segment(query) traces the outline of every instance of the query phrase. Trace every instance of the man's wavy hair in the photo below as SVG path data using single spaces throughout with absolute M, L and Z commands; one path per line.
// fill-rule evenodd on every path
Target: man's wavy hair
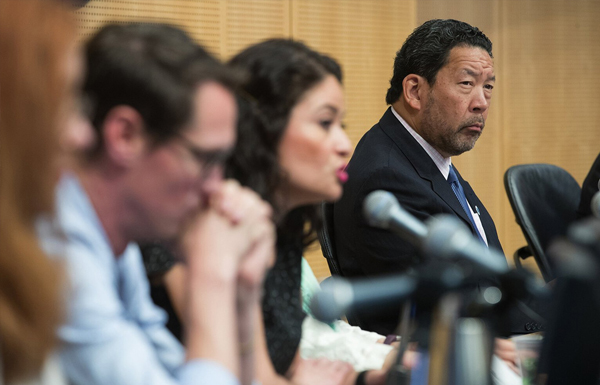
M 155 144 L 164 143 L 179 133 L 189 122 L 193 115 L 193 103 L 197 87 L 205 82 L 214 81 L 233 91 L 240 80 L 237 75 L 223 65 L 182 30 L 169 25 L 137 22 L 124 24 L 107 24 L 85 46 L 87 72 L 83 88 L 86 96 L 94 107 L 90 119 L 95 129 L 100 133 L 105 119 L 111 109 L 119 105 L 127 105 L 137 110 L 144 120 L 146 131 Z M 103 151 L 103 136 L 98 134 L 96 146 L 89 152 L 92 158 Z
M 249 76 L 241 88 L 239 103 L 238 141 L 233 156 L 228 165 L 228 175 L 237 179 L 244 185 L 255 190 L 274 207 L 276 214 L 279 210 L 275 194 L 285 198 L 286 191 L 281 191 L 282 182 L 287 177 L 278 164 L 278 148 L 289 121 L 291 113 L 304 94 L 331 74 L 342 83 L 342 73 L 339 64 L 331 58 L 315 51 L 300 42 L 284 39 L 271 39 L 247 48 L 231 59 L 229 65 L 233 68 L 247 72 Z M 305 247 L 316 239 L 316 230 L 322 224 L 317 205 L 309 205 L 294 209 L 284 217 L 278 225 L 278 241 L 283 242 L 296 242 L 301 238 Z
M 451 49 L 458 46 L 469 46 L 483 48 L 492 58 L 492 44 L 488 37 L 477 28 L 460 21 L 449 19 L 444 20 L 434 19 L 426 22 L 417 28 L 410 34 L 397 54 L 394 63 L 394 71 L 386 97 L 386 104 L 392 104 L 399 99 L 403 91 L 402 83 L 405 77 L 410 74 L 414 74 L 424 77 L 431 86 L 435 85 L 436 76 L 439 70 L 447 63 Z

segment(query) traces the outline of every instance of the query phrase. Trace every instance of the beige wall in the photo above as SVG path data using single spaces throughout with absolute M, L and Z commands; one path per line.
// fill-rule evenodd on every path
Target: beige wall
M 94 0 L 77 12 L 82 38 L 90 35 L 108 20 L 139 20 L 165 22 L 181 26 L 220 58 L 226 59 L 245 46 L 269 37 L 293 37 L 337 58 L 344 68 L 348 112 L 346 122 L 353 144 L 379 119 L 385 108 L 384 97 L 391 74 L 394 55 L 412 29 L 424 21 L 433 18 L 456 18 L 480 27 L 493 41 L 497 81 L 491 110 L 484 134 L 473 151 L 458 157 L 454 161 L 485 203 L 495 220 L 505 251 L 509 254 L 525 243 L 507 201 L 503 185 L 503 173 L 510 165 L 537 162 L 553 163 L 566 168 L 581 183 L 600 147 L 600 46 L 597 39 L 600 35 L 600 2 L 595 0 L 275 0 Z M 318 247 L 307 255 L 317 276 L 323 277 L 330 274 Z

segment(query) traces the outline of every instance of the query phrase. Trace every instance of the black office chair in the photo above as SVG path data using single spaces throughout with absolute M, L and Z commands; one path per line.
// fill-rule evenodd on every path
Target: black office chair
M 520 248 L 513 254 L 516 267 L 521 267 L 521 260 L 533 256 L 546 283 L 555 277 L 553 262 L 547 258 L 546 251 L 550 243 L 555 237 L 565 235 L 568 227 L 575 219 L 577 209 L 579 204 L 581 189 L 579 185 L 567 171 L 559 167 L 548 164 L 528 164 L 509 167 L 504 176 L 505 188 L 517 222 L 522 230 L 528 245 Z
M 337 257 L 335 246 L 333 223 L 333 203 L 323 202 L 321 206 L 323 224 L 322 228 L 318 231 L 318 235 L 321 246 L 322 252 L 327 261 L 332 276 L 342 276 L 340 266 Z
M 333 203 L 323 202 L 321 208 L 323 224 L 322 228 L 318 231 L 318 235 L 321 246 L 322 252 L 327 261 L 332 276 L 343 276 L 337 256 L 335 245 L 333 222 Z M 355 326 L 361 326 L 359 320 L 352 312 L 347 312 L 346 317 L 349 324 Z

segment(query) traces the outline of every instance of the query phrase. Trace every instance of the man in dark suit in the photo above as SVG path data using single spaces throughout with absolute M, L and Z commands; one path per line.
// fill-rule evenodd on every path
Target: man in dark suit
M 347 169 L 349 176 L 342 199 L 334 205 L 334 223 L 337 252 L 343 275 L 349 277 L 363 277 L 403 272 L 421 263 L 421 258 L 412 244 L 387 231 L 369 227 L 362 215 L 363 200 L 370 192 L 380 189 L 392 192 L 404 209 L 422 221 L 441 212 L 455 215 L 483 242 L 490 247 L 502 251 L 493 220 L 470 186 L 452 165 L 451 158 L 472 149 L 484 129 L 495 80 L 492 56 L 492 43 L 479 29 L 455 20 L 431 20 L 418 27 L 408 38 L 396 56 L 393 77 L 385 100 L 391 107 L 386 111 L 380 121 L 367 132 L 358 144 Z M 392 333 L 397 323 L 399 309 L 391 307 L 386 315 L 358 314 L 361 327 L 384 334 Z M 522 324 L 511 326 L 513 332 L 533 331 L 536 326 Z

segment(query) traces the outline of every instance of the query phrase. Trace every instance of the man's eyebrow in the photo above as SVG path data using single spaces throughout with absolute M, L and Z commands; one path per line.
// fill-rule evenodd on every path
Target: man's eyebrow
M 481 72 L 477 72 L 467 68 L 465 68 L 461 71 L 464 73 L 465 73 L 470 76 L 475 77 L 479 77 L 481 74 Z
M 461 71 L 463 72 L 470 76 L 474 77 L 478 77 L 481 76 L 481 72 L 477 72 L 467 68 L 465 68 Z M 496 79 L 495 75 L 492 75 L 485 80 L 490 81 L 495 81 Z

